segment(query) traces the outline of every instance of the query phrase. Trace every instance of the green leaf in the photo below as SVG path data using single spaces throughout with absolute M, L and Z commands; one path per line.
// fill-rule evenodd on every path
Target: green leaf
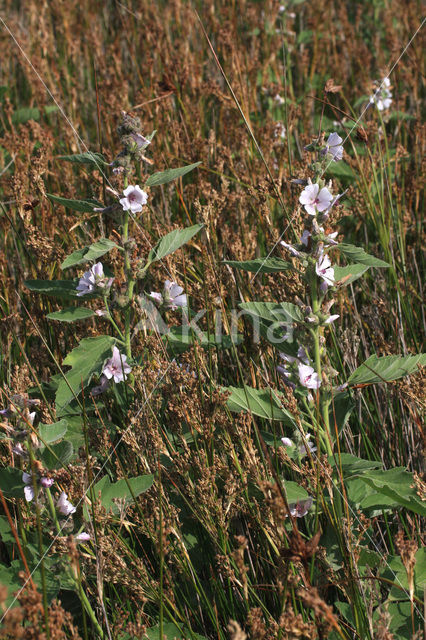
M 353 182 L 356 180 L 356 176 L 351 167 L 343 162 L 335 162 L 333 161 L 326 165 L 326 174 L 339 178 L 341 178 L 343 182 Z
M 71 254 L 62 262 L 61 267 L 62 270 L 84 263 L 97 260 L 112 249 L 118 246 L 117 244 L 106 238 L 101 238 L 100 240 L 89 246 L 84 247 L 75 251 Z
M 187 228 L 174 230 L 159 240 L 159 241 L 151 250 L 148 257 L 148 263 L 157 261 L 174 252 L 186 243 L 203 228 L 204 224 L 197 224 Z
M 376 470 L 368 471 L 359 478 L 375 490 L 377 494 L 382 495 L 392 500 L 395 506 L 401 506 L 422 516 L 426 516 L 426 505 L 419 497 L 415 489 L 413 474 L 406 471 L 404 467 L 398 467 L 386 471 L 380 470 Z M 368 502 L 368 507 L 370 508 L 376 505 L 370 495 Z M 364 500 L 359 504 L 363 509 Z
M 151 186 L 156 186 L 164 184 L 172 181 L 178 178 L 183 176 L 199 166 L 202 162 L 196 162 L 196 163 L 182 167 L 174 169 L 169 169 L 165 171 L 156 173 L 150 176 L 145 184 L 146 187 Z
M 163 337 L 163 340 L 171 347 L 173 351 L 182 352 L 194 344 L 197 343 L 204 347 L 215 347 L 225 349 L 231 348 L 232 344 L 239 345 L 243 340 L 242 334 L 226 335 L 220 335 L 216 337 L 214 333 L 208 334 L 208 332 L 198 330 L 192 332 L 188 325 L 182 326 L 172 326 Z
M 111 484 L 109 476 L 105 476 L 97 483 L 93 487 L 95 497 L 97 497 L 100 491 L 102 505 L 107 511 L 111 510 L 115 514 L 119 513 L 120 509 L 120 505 L 114 502 L 115 499 L 123 501 L 126 506 L 133 500 L 132 493 L 135 497 L 147 491 L 153 484 L 154 476 L 150 474 L 126 479 L 121 479 L 115 483 Z M 129 484 L 132 489 L 130 491 Z
M 86 319 L 91 317 L 95 315 L 93 310 L 87 308 L 81 307 L 68 307 L 68 308 L 55 312 L 48 313 L 46 317 L 53 320 L 64 322 L 68 322 L 68 323 Z
M 192 631 L 190 632 L 185 632 L 180 631 L 178 626 L 173 623 L 163 623 L 163 629 L 164 637 L 168 640 L 207 640 L 206 637 Z M 141 640 L 159 640 L 160 627 L 158 623 L 157 625 L 149 628 L 145 631 L 144 635 Z
M 341 286 L 346 286 L 350 284 L 359 278 L 367 271 L 369 267 L 365 265 L 361 264 L 351 264 L 344 267 L 334 266 L 334 273 L 336 284 L 339 284 Z M 344 282 L 340 281 L 344 280 Z
M 40 112 L 38 108 L 32 108 L 28 107 L 26 108 L 22 108 L 15 111 L 12 115 L 11 119 L 13 124 L 21 124 L 25 123 L 30 120 L 34 120 L 38 121 L 40 118 Z
M 373 355 L 369 358 L 358 368 L 352 373 L 348 380 L 348 384 L 352 385 L 363 384 L 371 384 L 396 380 L 404 376 L 418 372 L 418 365 L 426 366 L 426 354 L 418 354 L 411 356 L 403 356 L 393 355 L 381 357 Z
M 49 200 L 55 204 L 59 204 L 63 206 L 79 212 L 93 212 L 94 208 L 103 208 L 103 205 L 97 201 L 92 199 L 82 200 L 68 199 L 60 197 L 46 193 Z
M 358 264 L 362 264 L 371 267 L 380 267 L 387 268 L 391 266 L 388 263 L 366 253 L 363 248 L 359 247 L 349 244 L 342 243 L 336 247 L 344 254 L 346 258 Z
M 68 365 L 72 367 L 70 371 L 66 372 L 66 381 L 61 377 L 56 394 L 56 400 L 57 410 L 61 411 L 65 406 L 69 404 L 74 397 L 78 397 L 81 391 L 88 386 L 94 374 L 100 374 L 106 359 L 112 356 L 112 348 L 115 342 L 114 338 L 107 336 L 99 336 L 92 338 L 86 338 L 81 341 L 78 347 L 72 350 L 63 361 L 63 365 Z
M 46 116 L 48 116 L 53 113 L 55 113 L 59 111 L 59 109 L 58 105 L 52 104 L 54 105 L 45 105 L 44 108 L 44 112 Z
M 248 302 L 244 303 L 240 303 L 238 306 L 252 316 L 261 318 L 270 322 L 280 322 L 284 323 L 303 322 L 304 318 L 300 308 L 291 303 L 257 302 Z
M 76 288 L 79 282 L 78 278 L 73 280 L 54 280 L 50 281 L 40 280 L 28 280 L 24 281 L 24 285 L 30 290 L 35 292 L 60 298 L 65 300 L 78 299 L 77 294 L 78 292 Z M 91 299 L 93 295 L 88 295 L 85 299 Z
M 105 160 L 104 156 L 100 153 L 96 152 L 89 152 L 91 151 L 77 154 L 67 155 L 58 156 L 58 159 L 67 161 L 72 163 L 81 164 L 86 164 L 93 165 L 96 169 L 103 165 L 107 165 L 108 164 Z
M 40 437 L 44 443 L 49 444 L 61 439 L 67 431 L 67 422 L 65 419 L 61 419 L 61 420 L 55 423 L 51 424 L 39 424 L 39 433 Z
M 247 261 L 223 261 L 223 264 L 248 272 L 259 273 L 274 273 L 288 270 L 293 268 L 291 263 L 285 261 L 280 258 L 274 257 L 267 258 L 259 258 Z
M 45 467 L 50 470 L 53 469 L 60 469 L 66 466 L 72 458 L 74 451 L 72 443 L 66 440 L 49 446 L 49 448 L 45 448 L 40 457 Z
M 343 477 L 348 478 L 359 475 L 365 471 L 382 467 L 382 463 L 378 461 L 365 460 L 348 453 L 341 453 L 340 456 L 329 456 L 328 460 L 331 466 L 339 470 L 342 469 Z
M 306 500 L 309 496 L 306 490 L 295 482 L 291 481 L 284 480 L 283 484 L 287 498 L 288 503 L 291 504 L 297 503 L 297 502 Z
M 1 469 L 0 470 L 0 486 L 4 495 L 7 497 L 17 497 L 21 498 L 24 497 L 24 483 L 22 477 L 22 470 L 11 467 L 6 467 Z
M 230 387 L 222 388 L 231 394 L 227 401 L 227 405 L 230 410 L 234 412 L 249 411 L 254 415 L 271 420 L 279 420 L 293 425 L 294 421 L 293 416 L 285 409 L 280 404 L 281 393 L 271 389 L 264 389 L 260 390 L 249 387 L 243 388 Z

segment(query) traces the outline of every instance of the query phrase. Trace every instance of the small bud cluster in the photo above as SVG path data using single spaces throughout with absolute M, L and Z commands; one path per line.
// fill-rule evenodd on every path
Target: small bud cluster
M 113 171 L 116 174 L 122 174 L 126 176 L 130 175 L 133 165 L 144 158 L 144 151 L 150 143 L 152 141 L 141 134 L 141 122 L 139 118 L 132 116 L 125 112 L 122 112 L 122 118 L 117 130 L 120 139 L 122 150 L 112 163 Z

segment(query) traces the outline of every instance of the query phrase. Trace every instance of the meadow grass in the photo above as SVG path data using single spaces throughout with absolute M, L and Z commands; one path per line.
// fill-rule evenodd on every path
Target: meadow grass
M 313 639 L 408 640 L 422 638 L 424 619 L 424 446 L 422 420 L 425 359 L 409 359 L 422 351 L 425 322 L 422 291 L 423 194 L 425 130 L 421 115 L 424 86 L 423 31 L 420 2 L 328 2 L 215 1 L 34 3 L 5 2 L 1 18 L 0 139 L 0 360 L 1 404 L 0 534 L 1 638 L 67 638 L 233 640 Z M 353 261 L 333 248 L 333 265 L 366 266 L 365 273 L 333 290 L 335 322 L 327 331 L 311 330 L 322 390 L 292 390 L 277 371 L 284 348 L 267 337 L 268 319 L 240 311 L 252 303 L 285 303 L 309 316 L 305 303 L 319 302 L 305 281 L 309 261 L 301 264 L 279 242 L 297 243 L 305 224 L 299 180 L 333 180 L 333 194 L 345 192 L 326 220 L 326 233 L 337 229 L 339 242 L 362 247 L 368 255 Z M 111 243 L 101 257 L 105 272 L 95 298 L 75 297 L 75 287 L 89 266 L 82 261 L 62 270 L 65 257 L 104 238 Z M 134 151 L 129 174 L 111 171 L 124 142 L 122 111 L 140 119 L 144 137 L 157 132 L 143 152 Z M 370 385 L 368 367 L 349 388 L 336 392 L 368 358 L 398 355 L 399 373 L 383 373 Z M 323 146 L 334 130 L 344 139 L 344 160 L 316 165 L 307 145 Z M 114 366 L 120 371 L 126 358 L 132 367 L 127 379 L 94 396 L 115 345 L 120 351 Z M 194 327 L 183 333 L 181 310 L 166 305 L 165 279 L 181 285 Z M 128 183 L 146 188 L 149 200 L 137 214 L 127 215 L 117 203 Z M 46 316 L 81 303 L 90 310 L 107 308 L 107 314 L 71 322 Z M 197 163 L 201 165 L 169 182 L 146 187 L 156 172 Z M 144 310 L 151 292 L 162 292 L 161 326 L 148 322 Z M 368 100 L 389 75 L 393 102 L 382 111 Z M 175 252 L 166 252 L 160 238 L 191 227 Z M 72 279 L 52 296 L 39 284 Z M 314 500 L 302 518 L 291 512 L 310 496 Z M 370 259 L 386 261 L 387 268 L 368 268 Z M 282 437 L 293 439 L 295 447 L 283 446 Z M 69 365 L 81 366 L 72 380 Z M 310 451 L 307 432 L 318 450 Z M 91 537 L 78 543 L 82 530 Z

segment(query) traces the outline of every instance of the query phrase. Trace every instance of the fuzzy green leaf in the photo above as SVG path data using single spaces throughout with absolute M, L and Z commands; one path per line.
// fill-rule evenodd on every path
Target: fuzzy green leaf
M 292 264 L 277 257 L 270 257 L 268 258 L 261 258 L 245 261 L 223 261 L 223 264 L 248 272 L 256 273 L 275 273 L 292 269 Z
M 40 112 L 38 108 L 25 107 L 15 111 L 12 115 L 11 120 L 14 125 L 21 124 L 25 123 L 30 120 L 34 120 L 38 121 L 40 118 Z
M 360 264 L 366 265 L 370 267 L 376 267 L 389 268 L 390 265 L 386 262 L 377 258 L 366 253 L 363 248 L 359 247 L 349 244 L 342 243 L 337 246 L 340 252 L 344 254 L 346 258 L 347 258 L 355 263 Z
M 57 410 L 61 411 L 65 406 L 69 404 L 74 397 L 78 397 L 81 391 L 86 388 L 90 383 L 91 379 L 94 374 L 100 374 L 106 359 L 112 356 L 112 348 L 115 342 L 114 338 L 105 335 L 92 338 L 86 338 L 82 340 L 78 346 L 70 352 L 64 360 L 62 364 L 72 366 L 71 370 L 65 373 L 66 379 L 61 378 L 56 394 L 56 400 Z
M 328 163 L 326 167 L 326 174 L 342 179 L 343 183 L 344 181 L 352 182 L 356 180 L 356 176 L 350 166 L 343 162 L 333 162 Z
M 403 507 L 421 516 L 426 516 L 426 505 L 420 498 L 415 489 L 413 474 L 406 471 L 405 467 L 398 467 L 386 471 L 380 470 L 372 470 L 363 474 L 360 479 L 375 490 L 376 495 L 367 497 L 366 499 L 361 501 L 360 506 L 372 508 L 376 507 L 380 508 L 380 496 L 384 496 L 387 501 L 388 506 L 398 506 Z
M 336 284 L 339 284 L 339 286 L 346 286 L 350 284 L 359 278 L 367 271 L 369 267 L 365 265 L 361 264 L 351 264 L 344 267 L 334 266 L 334 273 Z
M 158 172 L 149 177 L 145 185 L 146 187 L 157 186 L 165 184 L 185 175 L 197 167 L 202 163 L 197 161 L 196 163 L 182 167 L 174 169 L 169 169 L 162 172 Z
M 303 322 L 304 318 L 300 308 L 291 303 L 257 302 L 247 302 L 245 303 L 240 303 L 239 307 L 250 315 L 256 317 L 272 322 L 292 323 L 293 322 Z
M 87 308 L 81 307 L 68 307 L 68 308 L 55 312 L 48 313 L 46 317 L 53 320 L 64 322 L 68 322 L 68 323 L 86 319 L 91 317 L 95 315 L 93 310 Z
M 253 415 L 272 420 L 279 420 L 290 424 L 294 424 L 293 416 L 285 409 L 280 404 L 280 393 L 271 389 L 262 389 L 260 390 L 249 387 L 243 388 L 230 387 L 223 388 L 222 390 L 230 393 L 227 403 L 228 408 L 234 412 L 250 411 Z
M 79 280 L 75 279 L 73 280 L 54 280 L 50 281 L 40 280 L 28 280 L 24 281 L 25 286 L 30 290 L 38 293 L 52 296 L 67 300 L 78 299 L 76 286 L 77 287 Z M 93 295 L 88 295 L 85 299 L 91 299 Z
M 197 633 L 184 631 L 180 631 L 178 626 L 173 623 L 169 623 L 165 622 L 163 626 L 163 632 L 165 640 L 207 640 L 207 638 Z M 159 637 L 160 628 L 159 624 L 154 626 L 147 629 L 146 630 L 142 639 L 143 640 L 158 640 L 160 636 Z
M 39 424 L 39 433 L 40 437 L 45 444 L 49 444 L 55 442 L 63 437 L 67 431 L 67 422 L 65 419 L 61 419 L 61 420 L 55 423 L 51 424 Z
M 285 480 L 283 483 L 288 503 L 290 504 L 294 504 L 300 501 L 303 501 L 310 497 L 306 490 L 295 482 Z
M 157 261 L 174 252 L 185 244 L 203 228 L 204 224 L 197 224 L 187 228 L 174 230 L 159 240 L 159 241 L 151 250 L 148 257 L 148 263 Z
M 42 452 L 40 456 L 45 468 L 50 469 L 60 469 L 66 466 L 72 458 L 74 451 L 72 443 L 65 440 L 51 445 Z
M 123 501 L 127 505 L 133 500 L 132 493 L 136 497 L 148 490 L 153 484 L 154 476 L 149 474 L 132 478 L 122 479 L 112 484 L 108 476 L 104 476 L 93 488 L 95 497 L 97 497 L 100 491 L 102 505 L 107 511 L 111 510 L 115 514 L 120 511 L 120 505 L 114 502 L 115 499 Z
M 79 164 L 85 164 L 94 165 L 95 168 L 99 168 L 100 166 L 109 164 L 105 160 L 104 156 L 100 153 L 96 152 L 92 152 L 88 152 L 80 153 L 81 154 L 64 155 L 58 156 L 58 160 L 64 160 L 72 163 Z
M 68 199 L 60 197 L 46 193 L 49 200 L 55 204 L 59 204 L 63 206 L 79 212 L 93 212 L 94 208 L 103 208 L 103 205 L 97 201 L 92 199 L 82 200 Z
M 1 469 L 0 470 L 0 487 L 3 493 L 7 497 L 24 497 L 24 483 L 22 477 L 22 470 L 11 467 L 6 467 Z
M 82 248 L 75 251 L 71 254 L 62 262 L 61 267 L 62 270 L 84 263 L 91 261 L 95 261 L 117 246 L 117 244 L 106 238 L 101 238 L 100 240 L 91 245 Z
M 352 385 L 361 384 L 369 384 L 392 381 L 417 372 L 418 370 L 418 365 L 426 366 L 426 354 L 418 354 L 411 356 L 403 356 L 393 355 L 381 357 L 373 355 L 369 358 L 357 369 L 352 373 L 348 380 L 348 384 Z

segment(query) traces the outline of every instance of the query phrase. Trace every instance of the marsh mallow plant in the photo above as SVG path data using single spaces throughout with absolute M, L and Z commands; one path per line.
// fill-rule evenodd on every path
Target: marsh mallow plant
M 161 402 L 180 417 L 171 424 L 174 431 L 164 430 L 155 465 L 149 465 L 144 455 L 138 462 L 141 475 L 127 477 L 119 458 L 120 480 L 111 481 L 112 471 L 101 475 L 105 463 L 90 459 L 88 427 L 99 414 L 112 435 L 118 435 L 113 453 L 149 395 L 143 385 L 136 387 L 150 353 L 134 345 L 143 310 L 152 305 L 166 327 L 169 313 L 192 315 L 186 290 L 169 276 L 160 292 L 152 291 L 150 278 L 166 258 L 189 242 L 203 227 L 199 224 L 169 232 L 144 253 L 138 251 L 133 232 L 152 202 L 152 190 L 190 172 L 197 164 L 142 176 L 140 165 L 153 138 L 142 133 L 140 120 L 124 113 L 119 129 L 122 149 L 110 166 L 121 188 L 107 190 L 109 201 L 87 205 L 88 211 L 114 218 L 114 240 L 102 237 L 91 245 L 77 248 L 61 263 L 62 271 L 77 270 L 76 279 L 26 282 L 30 290 L 72 300 L 77 305 L 49 313 L 48 319 L 70 323 L 90 318 L 107 331 L 81 339 L 62 361 L 58 374 L 41 390 L 54 398 L 56 415 L 50 424 L 37 423 L 36 412 L 29 412 L 30 402 L 16 401 L 1 412 L 9 424 L 8 435 L 21 467 L 5 470 L 14 496 L 33 510 L 41 542 L 45 533 L 60 538 L 69 533 L 95 557 L 103 513 L 108 511 L 121 527 L 131 530 L 135 523 L 126 521 L 126 508 L 133 502 L 139 517 L 137 497 L 152 488 L 157 491 L 158 503 L 150 503 L 160 522 L 158 538 L 148 554 L 160 557 L 160 584 L 151 585 L 152 616 L 165 617 L 163 583 L 165 555 L 163 547 L 174 528 L 163 529 L 164 508 L 172 509 L 162 483 L 162 464 L 168 474 L 173 461 L 185 468 L 186 455 L 199 450 L 202 435 L 208 444 L 204 458 L 218 464 L 211 445 L 216 439 L 215 412 L 247 413 L 251 421 L 230 422 L 220 446 L 240 465 L 239 445 L 234 442 L 238 427 L 249 438 L 251 460 L 257 460 L 258 487 L 242 480 L 246 470 L 230 479 L 230 492 L 247 496 L 247 514 L 234 516 L 236 530 L 256 513 L 255 505 L 264 499 L 275 528 L 268 536 L 268 564 L 282 563 L 278 594 L 282 595 L 282 580 L 295 562 L 305 585 L 317 584 L 323 579 L 310 561 L 322 534 L 335 559 L 332 567 L 336 584 L 340 582 L 359 637 L 369 637 L 368 619 L 357 605 L 366 597 L 360 577 L 368 577 L 368 564 L 357 568 L 350 523 L 374 509 L 388 513 L 402 506 L 422 516 L 425 512 L 412 475 L 401 469 L 383 470 L 379 464 L 340 452 L 340 437 L 353 408 L 353 390 L 367 385 L 392 381 L 416 371 L 424 356 L 372 356 L 345 380 L 330 354 L 329 343 L 340 314 L 331 312 L 340 290 L 357 279 L 370 267 L 388 268 L 389 264 L 342 240 L 329 220 L 335 220 L 344 195 L 323 177 L 328 165 L 344 161 L 343 139 L 336 131 L 318 138 L 308 147 L 315 155 L 307 176 L 297 180 L 297 205 L 304 218 L 300 234 L 280 244 L 290 261 L 280 261 L 283 270 L 297 272 L 301 283 L 294 302 L 246 301 L 238 305 L 267 343 L 264 354 L 273 356 L 269 370 L 264 359 L 261 378 L 270 384 L 260 389 L 249 385 L 243 368 L 233 368 L 234 386 L 223 386 L 199 368 L 185 382 L 202 392 L 208 420 L 183 436 L 182 429 L 188 419 L 186 405 L 179 400 L 180 386 Z M 107 638 L 99 607 L 94 607 L 77 570 L 53 552 L 45 561 L 42 542 L 38 553 L 42 569 L 53 565 L 67 588 L 74 591 L 97 636 Z M 85 436 L 79 443 L 87 463 L 87 483 L 77 497 L 67 482 L 67 467 L 77 454 L 74 448 L 76 421 Z M 181 327 L 173 326 L 173 340 L 184 350 L 190 336 L 197 355 L 196 326 L 185 322 Z M 261 273 L 277 268 L 276 258 L 267 257 L 253 265 L 232 261 L 232 268 Z M 215 540 L 214 557 L 234 544 L 225 530 Z M 188 364 L 171 361 L 177 379 L 186 376 Z M 207 501 L 214 484 L 204 478 L 200 496 Z M 80 161 L 100 163 L 100 155 L 78 154 Z M 239 599 L 255 593 L 249 583 L 244 581 Z M 199 481 L 191 469 L 186 477 L 188 489 Z M 151 393 L 161 395 L 162 370 Z M 81 201 L 67 200 L 67 206 L 81 211 Z M 111 271 L 108 255 L 113 249 L 118 256 Z M 238 340 L 229 345 L 238 363 Z M 292 590 L 293 602 L 303 601 L 300 591 Z M 181 561 L 193 563 L 185 546 Z M 175 435 L 181 449 L 168 449 Z M 350 262 L 342 267 L 338 262 L 338 254 Z M 186 497 L 179 502 L 182 511 L 190 502 Z M 233 550 L 241 575 L 246 573 Z M 210 502 L 209 517 L 214 517 L 215 505 Z M 192 575 L 192 564 L 182 565 Z M 204 345 L 211 349 L 210 333 Z M 94 311 L 91 304 L 103 305 Z M 144 447 L 152 447 L 148 437 Z

